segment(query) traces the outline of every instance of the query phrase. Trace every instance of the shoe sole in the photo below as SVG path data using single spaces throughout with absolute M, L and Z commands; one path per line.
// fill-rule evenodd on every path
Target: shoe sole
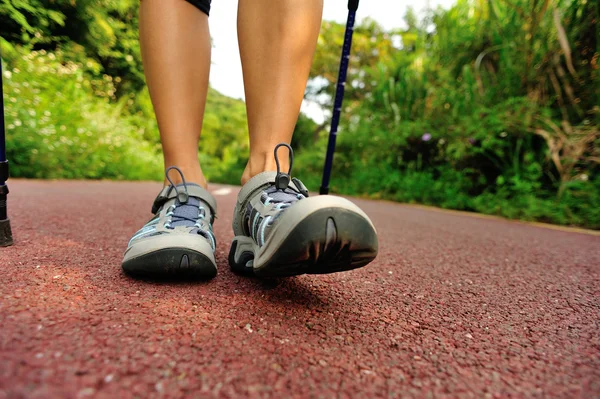
M 199 252 L 184 248 L 168 248 L 158 250 L 124 261 L 122 265 L 123 271 L 128 275 L 139 278 L 152 278 L 171 279 L 176 278 L 199 279 L 210 279 L 216 276 L 217 270 L 213 260 L 204 254 Z
M 347 271 L 365 266 L 376 258 L 378 250 L 378 239 L 374 227 L 365 215 L 343 207 L 332 207 L 317 210 L 305 216 L 283 237 L 277 237 L 275 230 L 272 237 L 261 250 L 248 236 L 237 236 L 233 240 L 229 256 L 229 263 L 232 271 L 246 274 L 251 273 L 261 277 L 285 277 L 304 274 L 323 274 Z M 268 257 L 257 260 L 257 256 L 268 252 Z
M 210 279 L 217 275 L 217 269 L 211 245 L 204 240 L 189 234 L 178 234 L 174 235 L 152 237 L 140 241 L 129 247 L 125 253 L 122 267 L 125 273 L 133 277 L 160 279 Z

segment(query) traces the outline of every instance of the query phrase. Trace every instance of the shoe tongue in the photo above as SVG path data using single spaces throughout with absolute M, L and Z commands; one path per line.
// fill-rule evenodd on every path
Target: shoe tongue
M 284 190 L 280 190 L 274 185 L 264 191 L 269 197 L 278 202 L 294 202 L 298 200 L 297 194 L 289 189 Z
M 195 197 L 189 196 L 188 201 L 183 205 L 177 198 L 175 202 L 175 209 L 173 212 L 171 226 L 176 227 L 181 226 L 190 227 L 194 226 L 199 216 L 199 208 L 201 204 L 204 209 L 206 219 L 210 221 L 210 209 L 207 204 Z M 176 186 L 179 192 L 185 192 L 185 186 L 182 184 Z M 189 186 L 194 184 L 188 183 Z

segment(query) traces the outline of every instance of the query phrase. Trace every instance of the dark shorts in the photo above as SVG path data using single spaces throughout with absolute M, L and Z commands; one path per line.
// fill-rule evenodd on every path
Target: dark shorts
M 206 14 L 209 15 L 210 10 L 211 0 L 185 0 L 187 1 L 198 8 L 199 9 Z

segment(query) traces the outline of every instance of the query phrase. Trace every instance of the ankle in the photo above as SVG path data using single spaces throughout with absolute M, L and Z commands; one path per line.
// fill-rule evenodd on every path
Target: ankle
M 267 153 L 251 154 L 241 179 L 241 184 L 243 185 L 256 175 L 266 171 L 277 171 L 277 164 L 276 164 L 273 152 L 272 151 Z M 289 168 L 289 160 L 286 153 L 285 156 L 283 149 L 279 155 L 280 166 L 280 170 L 287 172 Z
M 199 166 L 191 166 L 187 167 L 183 165 L 181 166 L 175 165 L 181 170 L 185 178 L 186 183 L 193 183 L 198 185 L 206 189 L 207 187 L 207 181 L 202 171 Z M 177 185 L 183 183 L 181 175 L 174 170 L 169 171 L 169 177 L 173 184 Z M 165 178 L 164 182 L 165 186 L 172 184 Z

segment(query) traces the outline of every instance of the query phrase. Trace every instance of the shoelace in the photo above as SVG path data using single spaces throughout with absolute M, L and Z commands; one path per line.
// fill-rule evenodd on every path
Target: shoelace
M 276 209 L 284 209 L 289 207 L 299 200 L 306 198 L 305 196 L 289 189 L 283 190 L 278 189 L 276 186 L 272 186 L 263 192 L 262 202 L 266 205 L 271 204 L 275 204 Z
M 178 226 L 193 227 L 202 228 L 200 221 L 205 219 L 206 215 L 206 209 L 201 205 L 196 206 L 189 204 L 182 204 L 178 202 L 170 206 L 167 211 L 166 216 L 168 218 L 164 228 L 173 229 Z M 197 211 L 198 215 L 195 217 L 189 216 L 191 211 Z
M 273 185 L 263 192 L 261 196 L 261 201 L 266 205 L 273 204 L 275 209 L 282 211 L 291 206 L 296 202 L 306 197 L 289 189 L 281 190 Z M 250 231 L 252 236 L 259 245 L 264 245 L 266 239 L 265 234 L 266 230 L 270 223 L 274 220 L 276 216 L 269 215 L 259 221 L 259 213 L 256 213 L 254 218 L 251 222 L 250 227 Z

